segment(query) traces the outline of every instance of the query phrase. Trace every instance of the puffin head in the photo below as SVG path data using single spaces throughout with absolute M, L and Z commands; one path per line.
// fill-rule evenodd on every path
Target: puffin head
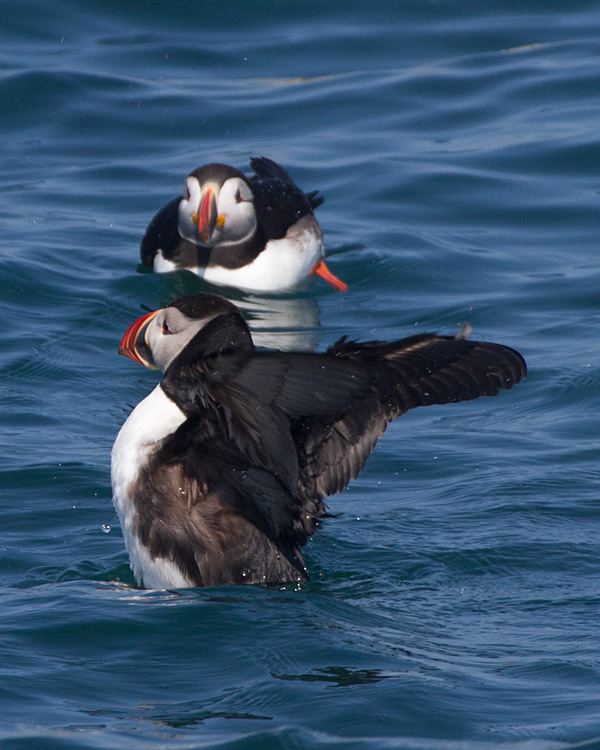
M 253 200 L 253 193 L 247 180 L 243 174 L 234 168 L 220 163 L 213 163 L 201 167 L 195 170 L 187 177 L 184 185 L 183 196 L 178 208 L 178 230 L 181 237 L 197 245 L 209 247 L 224 243 L 237 243 L 250 238 L 256 230 L 257 222 Z
M 238 308 L 224 298 L 210 294 L 200 293 L 176 299 L 166 307 L 147 314 L 137 320 L 128 328 L 121 341 L 118 352 L 149 368 L 166 372 L 169 366 L 179 355 L 188 352 L 191 359 L 197 359 L 236 349 L 254 349 L 249 329 Z

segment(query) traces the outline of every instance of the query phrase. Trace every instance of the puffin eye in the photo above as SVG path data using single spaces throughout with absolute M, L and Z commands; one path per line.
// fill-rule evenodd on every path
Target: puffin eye
M 170 334 L 172 333 L 166 321 L 167 320 L 163 320 L 162 327 L 162 333 L 165 335 Z
M 238 189 L 236 192 L 235 196 L 235 200 L 238 205 L 241 201 L 242 203 L 243 198 L 242 198 L 240 190 Z
M 184 200 L 188 201 L 190 197 L 190 193 L 186 182 L 184 185 L 183 195 L 184 199 Z

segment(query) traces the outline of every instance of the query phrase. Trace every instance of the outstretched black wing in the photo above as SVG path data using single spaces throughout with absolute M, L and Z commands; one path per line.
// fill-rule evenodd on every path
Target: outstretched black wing
M 313 502 L 315 498 L 323 498 L 340 491 L 360 472 L 377 441 L 391 421 L 412 408 L 474 399 L 483 396 L 494 396 L 501 390 L 508 390 L 526 375 L 525 361 L 516 350 L 497 344 L 425 334 L 390 343 L 373 342 L 359 343 L 340 340 L 327 352 L 340 360 L 361 365 L 369 375 L 369 387 L 343 413 L 329 419 L 318 416 L 306 416 L 293 421 L 292 432 L 298 449 L 299 483 L 297 494 Z
M 496 344 L 425 334 L 390 343 L 374 342 L 357 343 L 341 340 L 324 354 L 250 351 L 222 354 L 188 363 L 182 368 L 170 368 L 162 382 L 163 389 L 190 416 L 202 412 L 205 425 L 212 421 L 215 435 L 226 436 L 219 450 L 236 452 L 241 461 L 273 473 L 292 494 L 300 489 L 305 498 L 320 499 L 339 491 L 359 473 L 378 439 L 392 420 L 414 407 L 474 399 L 509 389 L 526 374 L 525 361 L 515 350 Z
M 159 512 L 139 510 L 141 535 L 158 556 L 169 554 L 196 583 L 298 580 L 306 576 L 299 550 L 324 512 L 322 499 L 343 489 L 358 473 L 390 421 L 410 409 L 419 406 L 466 400 L 508 389 L 526 375 L 525 361 L 515 350 L 499 345 L 427 334 L 389 343 L 340 341 L 324 354 L 242 351 L 228 352 L 169 367 L 161 386 L 189 418 L 164 444 L 153 467 L 148 467 L 143 496 L 161 497 Z M 182 497 L 174 497 L 169 487 L 178 486 Z M 253 570 L 252 579 L 243 579 L 244 570 Z M 169 480 L 164 467 L 177 474 Z
M 222 354 L 170 367 L 162 380 L 162 388 L 191 419 L 202 414 L 199 424 L 205 432 L 212 424 L 212 434 L 220 440 L 219 451 L 237 453 L 241 461 L 274 473 L 291 494 L 295 491 L 298 480 L 298 449 L 293 440 L 290 424 L 304 415 L 323 417 L 342 414 L 371 390 L 368 373 L 358 363 L 326 354 L 274 352 L 258 352 L 250 350 Z

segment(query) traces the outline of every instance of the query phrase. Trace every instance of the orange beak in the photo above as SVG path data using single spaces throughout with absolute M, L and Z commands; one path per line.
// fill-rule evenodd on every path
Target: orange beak
M 155 366 L 150 347 L 146 339 L 146 333 L 149 326 L 155 317 L 162 310 L 158 310 L 147 314 L 135 321 L 126 331 L 119 345 L 118 353 L 131 359 L 145 366 L 150 369 L 159 369 Z
M 324 279 L 328 283 L 337 291 L 345 291 L 348 289 L 348 285 L 339 279 L 333 274 L 330 271 L 322 259 L 315 264 L 310 273 L 314 273 Z
M 198 232 L 202 241 L 205 245 L 209 245 L 214 230 L 218 220 L 217 209 L 217 204 L 215 191 L 212 187 L 207 187 L 202 198 L 198 220 Z

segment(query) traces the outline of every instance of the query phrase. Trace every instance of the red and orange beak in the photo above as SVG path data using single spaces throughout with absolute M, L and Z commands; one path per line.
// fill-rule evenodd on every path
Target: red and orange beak
M 197 224 L 198 228 L 198 232 L 201 240 L 205 245 L 209 245 L 213 233 L 218 219 L 217 209 L 216 190 L 209 186 L 204 191 L 201 201 Z
M 120 343 L 118 353 L 121 355 L 128 357 L 150 369 L 158 369 L 154 363 L 151 349 L 146 336 L 148 328 L 156 316 L 162 310 L 158 310 L 147 314 L 135 321 L 126 331 Z
M 323 260 L 319 260 L 311 270 L 311 272 L 321 277 L 337 291 L 345 291 L 349 288 L 347 284 L 336 277 L 328 268 Z

